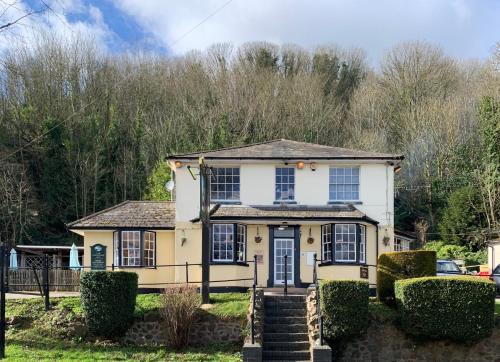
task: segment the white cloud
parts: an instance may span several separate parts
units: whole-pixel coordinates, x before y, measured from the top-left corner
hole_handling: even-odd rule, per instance
[[[70,39],[76,37],[80,37],[88,39],[93,39],[102,50],[107,50],[109,41],[113,38],[113,33],[107,26],[104,20],[103,15],[99,9],[91,5],[87,5],[79,0],[54,0],[45,2],[50,7],[40,14],[33,14],[23,19],[3,32],[0,32],[0,54],[13,49],[20,44],[27,45],[33,44],[38,36],[45,33],[63,39]],[[17,19],[30,11],[42,8],[43,4],[36,4],[31,7],[25,2],[18,2],[15,7],[10,7],[1,20],[1,24]],[[70,21],[68,15],[69,13],[79,15],[79,20],[74,20]]]
[[[321,0],[314,1],[300,0],[234,0],[218,13],[180,41],[173,43],[228,0],[174,0],[166,2],[162,0],[113,0],[115,5],[138,22],[144,29],[152,33],[162,45],[177,54],[193,49],[204,49],[215,42],[231,42],[238,45],[248,41],[263,40],[281,43],[295,43],[308,48],[327,43],[333,43],[348,47],[363,47],[373,59],[379,59],[383,52],[398,42],[412,40],[427,40],[443,46],[447,52],[460,57],[482,57],[488,54],[492,45],[500,38],[500,31],[495,16],[500,9],[499,4],[490,1],[480,2],[461,0],[436,1],[428,0],[399,1],[395,0],[362,1],[358,0],[333,1]]]

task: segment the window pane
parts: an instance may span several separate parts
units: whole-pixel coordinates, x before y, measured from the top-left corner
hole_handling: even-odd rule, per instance
[[[140,231],[122,231],[122,266],[141,266],[140,259]]]
[[[360,225],[360,261],[361,263],[365,263],[366,259],[366,226],[362,225]]]
[[[211,179],[211,199],[215,201],[235,201],[239,200],[240,196],[240,168],[212,168],[213,176]]]
[[[291,167],[276,167],[275,186],[275,199],[278,201],[289,201],[294,200],[294,187],[295,177],[294,179],[295,172],[295,168]]]
[[[330,224],[326,225],[322,225],[322,261],[332,261],[332,228]]]
[[[154,266],[155,264],[155,254],[156,234],[153,232],[145,232],[144,235],[144,265],[147,266]]]
[[[335,260],[343,262],[356,262],[356,224],[336,224],[335,227]]]
[[[212,259],[215,261],[233,261],[234,257],[233,250],[233,242],[234,224],[214,224],[212,227]]]
[[[245,262],[246,260],[246,226],[244,225],[238,225],[237,242],[237,260],[241,262]]]
[[[354,201],[359,200],[359,167],[344,168],[332,167],[329,171],[329,196],[331,201]]]

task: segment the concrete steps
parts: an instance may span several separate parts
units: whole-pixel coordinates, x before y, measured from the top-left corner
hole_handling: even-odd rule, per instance
[[[310,356],[306,314],[306,299],[304,295],[282,296],[284,295],[264,295],[265,314],[263,342],[263,361],[310,361]]]

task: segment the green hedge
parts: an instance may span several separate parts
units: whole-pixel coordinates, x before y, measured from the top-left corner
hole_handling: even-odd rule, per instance
[[[89,330],[93,335],[109,338],[118,337],[124,334],[132,322],[135,306],[138,287],[138,277],[136,273],[119,271],[120,272],[96,271],[83,273],[80,279],[82,308]]]
[[[394,252],[384,253],[379,256],[377,268],[377,295],[379,300],[391,306],[395,306],[394,283],[397,280],[419,277],[432,276],[436,276],[436,251],[431,251],[415,250],[417,251]]]
[[[346,280],[330,281],[321,281],[320,288],[321,306],[323,317],[324,335],[326,339],[333,340],[337,340],[342,338],[356,335],[363,331],[368,324],[369,283],[365,281]]]
[[[494,327],[495,292],[495,284],[491,281],[474,277],[428,277],[396,281],[395,286],[395,294],[402,327],[408,334],[418,337],[429,339],[450,339],[456,341],[475,341],[489,335]]]

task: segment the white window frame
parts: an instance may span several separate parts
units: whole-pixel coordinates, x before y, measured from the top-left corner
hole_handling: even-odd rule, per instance
[[[210,191],[211,201],[218,202],[236,202],[240,201],[241,193],[241,172],[239,167],[212,167],[212,174],[213,176],[210,181]],[[219,182],[219,177],[223,177],[225,179]],[[238,177],[238,182],[233,181],[235,177]],[[231,170],[231,175],[228,175],[228,170]],[[218,174],[223,170],[223,175]],[[236,184],[238,189],[236,192],[235,188]],[[217,193],[217,197],[213,197],[215,193]],[[223,194],[224,198],[218,197]],[[229,177],[231,180],[227,181]],[[236,172],[238,174],[233,174]]]
[[[143,252],[144,266],[149,267],[154,267],[156,264],[156,233],[151,231],[144,231],[143,236]]]
[[[295,200],[295,180],[296,182],[295,167],[275,167],[275,201],[279,201],[288,202]],[[278,175],[278,170],[282,171],[283,170],[292,171],[291,175],[287,173],[286,175]],[[285,186],[289,189],[285,193],[281,188]],[[289,193],[291,187],[292,192],[291,199]],[[290,182],[290,178],[293,178],[293,182]],[[280,187],[280,191],[278,191],[278,187]],[[283,197],[286,193],[287,197]],[[278,182],[278,177],[280,178]],[[285,182],[282,181],[285,179]]]
[[[362,263],[366,263],[366,226],[361,224],[359,224],[360,231],[359,233],[360,237],[359,244],[359,262]]]
[[[336,166],[329,168],[329,201],[338,202],[347,202],[351,201],[356,202],[360,200],[360,166],[348,166],[340,167]],[[336,190],[336,198],[332,197],[333,192],[332,189],[339,186],[357,186],[357,198],[339,198],[339,190]],[[338,170],[343,170],[342,179],[343,177],[343,182],[337,182],[336,178],[337,179],[341,177],[338,173]],[[353,175],[353,170],[357,171],[357,182],[354,182],[354,178],[356,175]],[[349,170],[350,174],[346,175],[346,170]],[[347,193],[344,189],[343,194]],[[349,179],[345,179],[348,175]],[[337,174],[332,174],[335,172]]]
[[[121,232],[121,266],[126,267],[137,267],[141,266],[141,232],[137,230],[127,230]],[[131,235],[138,236],[137,238],[135,237],[129,240],[129,239],[125,240],[124,235]],[[137,245],[129,245],[129,243],[137,243]],[[127,252],[127,256],[125,256],[125,251]]]
[[[335,224],[335,233],[334,231],[335,239],[335,245],[334,249],[335,257],[335,262],[341,262],[357,263],[357,249],[356,230],[357,224]],[[354,253],[354,258],[344,258],[344,252],[349,256],[350,253]],[[342,250],[344,245],[347,246],[347,251],[343,250],[337,251],[337,246],[340,246]],[[350,249],[350,245],[354,245],[354,251],[348,250]],[[344,233],[343,229],[347,227],[347,231],[348,232]],[[340,235],[342,239],[341,242],[338,237]],[[337,257],[339,252],[342,257]],[[348,239],[344,241],[344,235]],[[353,239],[351,242],[351,234]]]
[[[237,253],[237,262],[246,262],[246,225],[241,224],[237,224],[236,226],[237,230],[236,247],[235,249]]]
[[[213,224],[212,229],[212,243],[211,254],[213,262],[234,262],[234,243],[234,224]],[[216,244],[218,248],[218,258],[215,257]],[[225,241],[218,237],[216,241],[216,235],[221,236],[225,236]],[[225,258],[220,257],[222,253],[226,254]],[[231,246],[231,250],[229,250],[229,246]],[[222,247],[224,243],[224,248]]]
[[[409,251],[410,249],[410,241],[406,239],[397,237],[395,237],[394,247],[394,251]]]
[[[321,244],[322,249],[321,262],[332,262],[333,260],[333,244],[334,246],[333,240],[334,236],[332,232],[332,224],[327,224],[325,225],[321,225],[321,233],[322,235]]]

